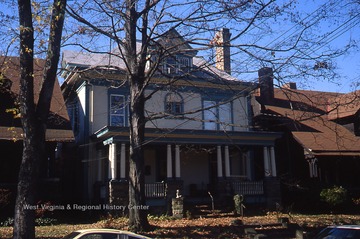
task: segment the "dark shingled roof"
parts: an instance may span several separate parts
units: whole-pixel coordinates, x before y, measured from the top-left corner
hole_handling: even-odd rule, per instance
[[[0,59],[0,98],[2,102],[0,106],[0,139],[5,140],[22,140],[22,130],[20,120],[8,111],[16,107],[17,96],[19,95],[20,87],[20,74],[19,57],[6,57],[2,56]],[[69,118],[65,104],[60,88],[59,82],[56,80],[51,103],[50,112],[47,125],[46,141],[72,141],[74,138],[71,128]],[[37,102],[40,90],[43,71],[42,72],[45,61],[40,59],[34,59],[34,88],[35,102]]]

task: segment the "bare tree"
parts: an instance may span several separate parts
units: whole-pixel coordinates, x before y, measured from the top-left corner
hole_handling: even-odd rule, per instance
[[[324,44],[314,30],[319,26],[320,20],[326,18],[327,14],[319,14],[307,21],[295,12],[294,7],[295,1],[290,1],[279,4],[275,0],[263,1],[201,1],[193,0],[185,1],[127,0],[125,1],[78,1],[69,5],[68,13],[75,21],[67,30],[71,38],[66,39],[66,44],[79,49],[99,53],[107,53],[112,57],[118,57],[124,62],[127,76],[127,80],[130,86],[130,171],[129,190],[130,204],[136,206],[145,204],[143,167],[144,161],[143,151],[145,123],[152,118],[146,117],[152,113],[145,110],[144,104],[152,95],[145,95],[145,90],[154,75],[159,69],[165,59],[174,55],[184,50],[183,45],[169,45],[161,41],[172,28],[176,29],[184,40],[180,44],[189,44],[206,58],[202,67],[207,68],[210,64],[214,64],[218,61],[214,56],[214,48],[226,44],[231,47],[233,59],[237,59],[232,62],[233,70],[226,69],[236,76],[241,76],[245,73],[255,72],[263,65],[273,67],[281,84],[289,76],[306,76],[330,78],[335,74],[329,60],[344,53],[344,51],[333,50],[310,52],[306,50],[313,45]],[[144,229],[148,226],[145,212],[134,207],[130,211],[130,227],[137,232]],[[287,23],[291,22],[297,26],[295,33],[278,41],[274,41],[273,34],[280,22]],[[215,34],[218,30],[230,26],[232,30],[232,35],[228,42],[217,41]],[[178,79],[170,77],[169,85],[173,84]],[[157,115],[151,115],[158,118],[167,114]],[[119,52],[113,51],[113,45],[117,48]],[[160,72],[166,76],[168,72]]]
[[[37,189],[36,187],[39,174],[40,160],[45,151],[45,137],[46,127],[54,85],[56,79],[56,75],[60,52],[60,45],[65,13],[66,0],[54,0],[52,8],[50,26],[49,40],[44,69],[41,89],[38,102],[34,102],[34,39],[34,35],[32,2],[29,0],[19,0],[18,3],[20,37],[20,52],[21,86],[19,99],[19,103],[23,129],[24,133],[23,144],[23,155],[19,173],[16,203],[15,210],[15,220],[14,225],[13,238],[35,238],[35,219],[34,210],[27,210],[26,205],[35,205],[35,201]]]

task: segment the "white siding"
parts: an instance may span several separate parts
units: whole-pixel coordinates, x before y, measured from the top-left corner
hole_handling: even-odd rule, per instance
[[[247,101],[246,97],[241,97],[233,101],[233,120],[235,127],[234,126],[234,131],[247,131],[249,130],[248,123],[249,121],[248,116]]]
[[[146,127],[151,128],[155,128],[159,127],[163,128],[190,129],[203,130],[202,116],[203,118],[202,105],[202,99],[200,94],[190,92],[188,93],[179,93],[183,99],[184,105],[185,119],[173,119],[170,117],[166,117],[150,121],[148,121]],[[108,121],[109,114],[108,110],[109,106],[108,99],[109,101],[108,89],[107,87],[99,86],[92,86],[93,94],[93,113],[92,117],[93,121],[91,128],[92,133],[108,125],[109,119]],[[234,131],[248,131],[248,123],[247,102],[246,97],[242,97],[233,101],[233,122],[235,126]],[[146,102],[147,116],[156,113],[164,112],[165,108],[165,97],[170,91],[159,91],[153,95],[151,99]],[[85,93],[84,88],[79,93],[80,101],[83,109],[85,109]],[[147,91],[148,95],[151,91]]]
[[[108,121],[109,115],[108,111],[109,105],[108,101],[109,99],[108,93],[108,89],[107,87],[99,86],[93,86],[93,103],[94,107],[93,112],[93,120],[94,120],[91,133],[93,133],[102,128],[108,125]]]
[[[202,123],[201,121],[202,115],[201,111],[196,113],[191,114],[187,114],[184,116],[188,119],[176,119],[166,118],[166,117],[148,122],[147,125],[148,128],[154,128],[158,127],[165,128],[188,129],[202,129]],[[148,114],[150,115],[154,113],[160,113],[165,111],[164,107],[165,97],[168,91],[160,91],[154,94],[150,100],[146,102],[146,109]],[[190,93],[180,93],[183,99],[184,103],[184,112],[187,113],[197,111],[202,107],[200,94]]]
[[[84,140],[85,121],[85,117],[86,101],[86,92],[85,87],[81,87],[78,91],[78,103],[77,108],[78,106],[78,113],[79,127],[78,131],[79,133],[77,137],[77,140],[81,141]]]

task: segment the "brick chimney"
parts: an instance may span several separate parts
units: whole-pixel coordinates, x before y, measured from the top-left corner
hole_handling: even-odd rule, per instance
[[[215,34],[215,36],[213,40],[213,42],[216,47],[216,68],[217,68],[226,72],[231,75],[230,51],[230,40],[231,34],[228,28],[223,28]]]
[[[264,101],[269,101],[273,99],[274,97],[274,93],[273,76],[273,72],[272,68],[268,67],[264,67],[259,70],[258,71],[259,82],[260,92],[260,98]]]

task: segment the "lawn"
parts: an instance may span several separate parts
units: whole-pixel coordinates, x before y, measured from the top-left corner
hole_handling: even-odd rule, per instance
[[[152,216],[148,218],[153,230],[141,234],[156,238],[244,238],[244,228],[252,227],[256,229],[257,233],[262,233],[268,235],[268,238],[291,238],[294,233],[294,228],[302,230],[309,235],[314,233],[327,225],[340,224],[356,224],[360,222],[360,215],[333,215],[329,214],[313,215],[302,215],[298,214],[286,215],[280,215],[275,213],[259,216],[254,216],[236,217],[231,214],[221,213],[223,214],[209,214],[187,219],[174,219],[170,217],[163,216],[157,217]],[[49,239],[62,237],[74,230],[86,228],[114,228],[127,230],[127,218],[107,218],[93,223],[83,224],[79,223],[63,224],[48,226],[40,226],[36,228],[36,237]],[[0,227],[0,231],[1,239],[11,238],[12,234],[12,227]],[[279,223],[279,217],[284,217],[289,219],[289,225]]]

